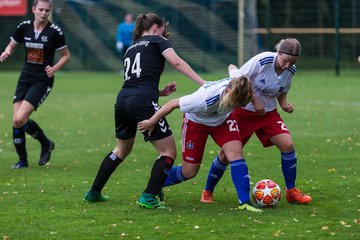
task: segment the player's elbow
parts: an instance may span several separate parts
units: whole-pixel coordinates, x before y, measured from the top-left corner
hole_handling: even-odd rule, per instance
[[[71,58],[71,54],[69,52],[65,57],[65,63],[69,62]]]
[[[228,72],[229,72],[234,69],[237,69],[237,66],[233,64],[230,64],[228,67]]]

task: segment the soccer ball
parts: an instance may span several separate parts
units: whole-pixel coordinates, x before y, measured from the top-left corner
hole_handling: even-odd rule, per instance
[[[269,207],[274,207],[279,203],[281,196],[281,191],[279,185],[273,181],[268,179],[264,179],[259,181],[255,184],[255,185],[253,189],[253,199],[256,204],[261,207],[266,207],[271,208]]]

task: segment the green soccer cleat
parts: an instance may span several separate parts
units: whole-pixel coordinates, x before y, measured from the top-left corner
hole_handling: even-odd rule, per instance
[[[91,203],[98,202],[105,202],[109,200],[109,197],[106,195],[101,193],[101,190],[100,192],[96,191],[94,191],[90,189],[85,195],[84,197],[84,201],[87,202]]]
[[[252,212],[260,213],[264,212],[262,210],[257,208],[254,206],[253,205],[251,202],[245,202],[247,203],[240,204],[238,208],[241,210],[246,210]]]
[[[165,205],[159,202],[155,194],[152,194],[143,192],[141,196],[139,198],[137,202],[138,205],[145,208],[150,209],[161,208],[165,208]]]

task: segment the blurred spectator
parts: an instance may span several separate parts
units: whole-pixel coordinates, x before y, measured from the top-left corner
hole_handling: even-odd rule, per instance
[[[131,44],[133,39],[132,36],[135,25],[135,23],[133,20],[133,16],[131,13],[127,13],[124,18],[124,21],[119,24],[117,28],[116,39],[116,47],[117,51],[122,57],[125,53],[127,49]]]

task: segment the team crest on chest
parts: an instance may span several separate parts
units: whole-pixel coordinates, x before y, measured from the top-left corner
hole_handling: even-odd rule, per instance
[[[41,39],[42,42],[48,42],[48,37],[46,36],[42,36]]]

